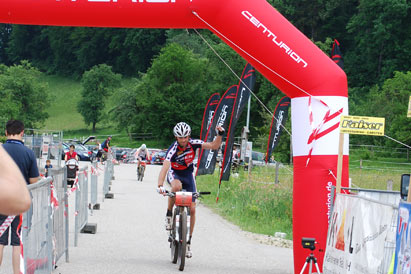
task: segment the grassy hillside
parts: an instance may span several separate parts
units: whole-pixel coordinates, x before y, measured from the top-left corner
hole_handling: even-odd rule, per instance
[[[95,135],[98,139],[102,141],[109,135],[113,135],[113,139],[112,144],[121,147],[137,147],[144,143],[151,147],[166,147],[166,145],[156,140],[148,140],[130,141],[125,131],[121,131],[117,130],[114,123],[110,122],[108,118],[97,124],[95,133],[92,134],[91,125],[87,126],[84,122],[83,118],[77,110],[77,105],[81,97],[81,84],[79,80],[57,76],[44,75],[43,80],[48,83],[52,100],[47,110],[49,117],[46,121],[44,129],[51,130],[63,130],[65,139],[71,139],[75,138],[80,139],[85,138],[91,135]],[[105,109],[106,112],[117,104],[110,97],[107,101]],[[133,82],[130,79],[122,79],[122,87],[130,86]]]
[[[45,129],[54,130],[72,130],[86,128],[86,126],[81,115],[77,110],[77,104],[81,97],[81,86],[79,81],[57,76],[45,76],[43,80],[49,83],[49,90],[52,97],[51,103],[47,111],[49,113],[49,117],[46,121],[45,125]]]

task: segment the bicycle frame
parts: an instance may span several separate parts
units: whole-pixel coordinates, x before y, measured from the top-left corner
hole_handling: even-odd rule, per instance
[[[186,251],[186,245],[189,240],[190,234],[191,219],[190,214],[190,208],[192,204],[192,197],[198,198],[202,194],[210,194],[210,192],[187,192],[183,191],[177,192],[172,192],[166,191],[166,196],[173,198],[175,197],[175,207],[172,218],[173,222],[172,224],[172,228],[169,232],[169,239],[171,251],[171,257],[172,263],[176,264],[178,262],[180,271],[184,270]]]
[[[176,200],[175,203],[176,208],[175,212],[176,216],[176,227],[178,231],[180,224],[180,218],[181,214],[185,211],[185,208],[187,208],[186,212],[187,214],[187,230],[188,232],[186,237],[186,241],[190,240],[189,239],[189,233],[191,224],[190,209],[192,203],[192,199],[193,193],[191,192],[176,192],[175,195]],[[180,241],[180,235],[178,232],[176,240]]]

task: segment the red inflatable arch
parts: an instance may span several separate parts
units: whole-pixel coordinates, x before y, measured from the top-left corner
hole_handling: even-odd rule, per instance
[[[337,160],[339,115],[348,113],[347,86],[346,75],[338,66],[270,5],[264,0],[80,0],[0,0],[0,23],[44,25],[145,28],[207,28],[214,32],[283,92],[292,99],[292,136],[294,164],[293,214],[294,262],[295,271],[299,272],[309,251],[302,249],[301,237],[315,237],[319,243],[319,247],[315,251],[321,267],[325,249],[330,199],[330,186],[335,183]],[[348,139],[344,150],[343,187],[348,184]]]

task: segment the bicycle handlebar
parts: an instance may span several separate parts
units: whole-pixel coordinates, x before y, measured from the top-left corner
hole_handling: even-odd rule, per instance
[[[212,193],[210,192],[194,192],[192,193],[193,197],[197,198],[201,196],[202,195],[209,195]],[[165,196],[174,197],[175,197],[176,193],[177,192],[173,192],[166,190],[165,191]]]

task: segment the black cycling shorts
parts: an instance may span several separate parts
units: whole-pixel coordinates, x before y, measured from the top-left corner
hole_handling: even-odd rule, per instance
[[[17,230],[18,226],[20,222],[20,216],[16,216],[13,221],[9,227],[0,238],[0,245],[7,246],[9,243],[9,232],[11,228],[11,246],[20,246],[20,239],[17,233]],[[0,225],[6,220],[8,216],[0,215]],[[21,233],[21,227],[18,232],[19,233]]]
[[[196,182],[194,176],[195,175],[191,172],[179,173],[177,174],[174,170],[170,169],[169,170],[167,174],[167,180],[170,185],[173,180],[177,180],[181,181],[182,185],[182,189],[186,190],[188,192],[196,192]],[[196,198],[193,197],[191,201],[195,202]]]

